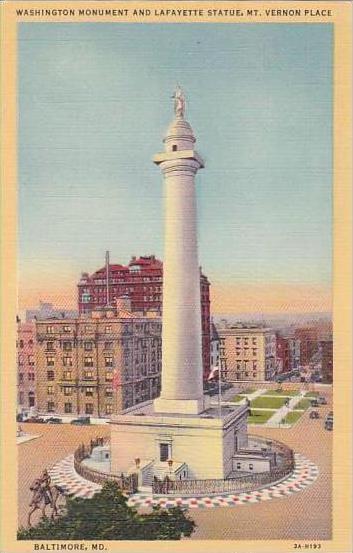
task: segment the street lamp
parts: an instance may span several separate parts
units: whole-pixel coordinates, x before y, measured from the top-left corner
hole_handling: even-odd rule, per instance
[[[140,467],[140,458],[135,458],[135,462],[136,468],[138,471]]]

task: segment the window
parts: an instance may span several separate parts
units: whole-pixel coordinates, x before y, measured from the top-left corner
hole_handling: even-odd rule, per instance
[[[173,144],[172,147],[172,151],[177,151],[177,145]]]
[[[46,360],[47,362],[47,366],[54,366],[55,362],[55,360],[54,356],[47,356]]]
[[[84,344],[84,350],[87,351],[92,351],[93,347],[93,345],[92,341],[85,341]]]
[[[52,386],[48,386],[47,389],[47,394],[49,395],[53,395],[54,391],[54,387]]]
[[[29,366],[34,366],[35,362],[34,360],[34,356],[33,355],[29,355],[28,358],[28,362]]]
[[[35,397],[34,392],[30,391],[28,394],[28,397],[29,407],[34,407],[35,403]]]
[[[24,346],[24,341],[22,340],[20,340],[19,343],[20,348],[22,349]]]
[[[88,414],[93,414],[94,410],[94,406],[93,403],[86,403],[85,406],[85,413]]]
[[[73,363],[72,361],[72,357],[68,356],[64,356],[63,359],[63,365],[66,367],[71,367]]]
[[[86,356],[84,359],[84,366],[87,367],[93,367],[93,357],[89,356]]]
[[[72,413],[72,403],[68,402],[64,404],[64,412],[67,413]]]
[[[53,401],[49,401],[47,404],[47,411],[50,412],[54,412],[55,410],[55,405]]]
[[[28,380],[30,381],[34,381],[35,379],[35,373],[31,372],[29,372],[28,375]]]
[[[105,409],[106,414],[109,415],[113,413],[113,405],[111,404],[106,404]]]
[[[249,466],[249,470],[253,470],[253,468],[254,468],[252,463],[250,463]]]
[[[72,395],[72,387],[68,386],[66,386],[63,388],[64,394],[65,396],[69,396]]]
[[[31,349],[33,346],[33,340],[31,340],[33,339],[29,340],[28,344]]]
[[[113,367],[113,357],[111,356],[106,356],[105,359],[105,366],[108,367]]]
[[[160,461],[163,462],[167,461],[169,457],[169,444],[164,443],[160,443]]]
[[[72,343],[69,341],[64,341],[63,343],[63,347],[64,351],[72,351]]]
[[[51,326],[48,326],[47,325],[46,330],[48,334],[53,334],[54,332],[54,326],[50,325]]]
[[[19,373],[19,382],[23,382],[24,378],[24,374],[23,373]]]
[[[257,354],[257,348],[253,348],[252,353],[253,351],[253,356],[256,356]]]
[[[105,375],[105,380],[108,381],[112,381],[113,379],[113,373],[111,372],[106,372]]]
[[[112,332],[112,327],[111,325],[107,325],[106,327],[105,325],[105,333],[108,334]]]
[[[94,388],[92,387],[87,387],[85,391],[86,398],[87,397],[93,397],[94,392]]]
[[[49,351],[54,351],[54,342],[50,341],[51,342],[46,342],[46,350]]]
[[[91,325],[85,325],[85,332],[92,332],[92,328]]]
[[[253,337],[252,340],[253,345],[256,345],[257,342],[257,338],[255,337]]]
[[[84,379],[91,380],[93,379],[93,371],[84,371]]]
[[[236,467],[238,470],[241,469],[241,463],[239,462],[237,462]]]
[[[47,372],[47,380],[52,381],[55,379],[55,375],[54,371],[50,370],[48,371]]]
[[[104,349],[107,350],[112,350],[113,348],[113,342],[109,341],[107,342],[105,342],[104,345]]]
[[[63,328],[63,332],[66,333],[70,333],[71,331],[71,327],[69,326],[64,326]]]
[[[106,387],[105,392],[106,397],[113,397],[113,389],[111,388],[107,388]]]
[[[24,402],[24,392],[20,392],[19,395],[19,403],[21,406]]]
[[[72,372],[70,371],[64,371],[63,374],[63,379],[66,380],[71,380],[72,378]]]

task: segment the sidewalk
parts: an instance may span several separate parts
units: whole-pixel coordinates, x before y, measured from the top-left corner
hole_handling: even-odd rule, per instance
[[[293,397],[289,402],[288,407],[284,406],[277,410],[275,414],[264,424],[264,426],[269,427],[278,427],[283,419],[285,418],[288,413],[294,409],[295,405],[296,405],[302,400],[304,396],[301,394],[300,395]]]

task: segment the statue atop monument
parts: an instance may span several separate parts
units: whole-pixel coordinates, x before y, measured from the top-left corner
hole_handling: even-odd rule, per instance
[[[178,84],[175,91],[175,92],[173,96],[174,100],[174,108],[175,114],[177,118],[183,118],[185,113],[185,97],[183,92],[180,86]]]

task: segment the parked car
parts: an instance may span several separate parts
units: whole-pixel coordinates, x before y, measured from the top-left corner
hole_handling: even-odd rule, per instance
[[[63,422],[61,418],[53,417],[49,418],[46,421],[47,424],[59,424]]]
[[[312,419],[316,419],[320,418],[319,412],[317,411],[311,411],[309,415],[309,418]]]
[[[23,422],[28,423],[45,423],[45,419],[44,419],[40,417],[34,416],[35,417],[30,417],[24,420],[23,421]]]
[[[324,425],[325,430],[332,431],[333,429],[333,419],[326,419]]]
[[[80,417],[71,421],[71,424],[78,425],[89,425],[91,421],[89,416],[87,417]]]
[[[318,400],[316,399],[314,399],[310,401],[312,407],[318,407],[319,405]]]
[[[16,421],[19,422],[23,422],[24,418],[23,414],[21,413],[20,413],[16,415]]]
[[[319,397],[318,398],[318,403],[322,405],[327,405],[327,401],[325,397],[321,396]]]

